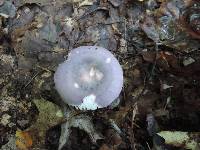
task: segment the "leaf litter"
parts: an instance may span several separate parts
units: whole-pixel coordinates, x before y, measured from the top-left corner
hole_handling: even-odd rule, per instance
[[[116,0],[97,0],[93,1],[87,0],[82,1],[78,0],[39,1],[35,0],[0,0],[0,94],[0,149],[16,149],[16,144],[20,150],[33,148],[42,149],[91,149],[104,150],[145,149],[153,148],[158,149],[185,149],[189,147],[183,141],[186,136],[196,134],[190,137],[192,142],[198,147],[200,117],[199,113],[200,107],[200,73],[199,16],[200,2],[193,0],[186,1],[176,0],[154,0],[134,1],[126,0],[122,1]],[[53,75],[57,66],[66,59],[70,50],[81,45],[95,45],[107,48],[116,56],[123,68],[125,81],[123,89],[119,98],[121,103],[115,108],[100,109],[92,112],[76,110],[63,104],[54,87]],[[173,138],[169,141],[168,135],[175,137],[175,133],[179,133],[179,144],[173,144],[177,139]]]

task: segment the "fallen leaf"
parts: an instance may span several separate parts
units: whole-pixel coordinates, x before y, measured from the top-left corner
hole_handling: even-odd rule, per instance
[[[161,43],[168,46],[176,49],[180,51],[190,52],[198,49],[199,47],[199,40],[200,38],[198,25],[199,23],[199,18],[197,17],[192,17],[194,16],[198,16],[199,8],[199,1],[191,0],[186,1],[178,0],[168,0],[170,1],[162,2],[159,8],[152,11],[148,10],[144,16],[141,25],[142,30],[146,33],[147,36],[155,42],[157,43]]]
[[[112,150],[114,149],[110,148],[105,144],[104,144],[98,149],[101,150]]]
[[[89,136],[92,142],[92,143],[96,143],[97,140],[102,139],[103,139],[103,136],[97,131],[96,130],[90,117],[85,115],[79,115],[77,116],[73,116],[67,121],[61,125],[61,134],[59,142],[59,148],[57,149],[61,150],[63,147],[68,141],[71,131],[71,127],[79,128],[80,129],[86,132]]]
[[[177,131],[162,131],[157,134],[159,135],[165,139],[165,143],[168,144],[179,147],[182,147],[188,149],[195,150],[195,149],[200,143],[197,142],[197,141],[200,136],[200,135],[197,131],[197,133],[193,133]]]
[[[14,5],[13,6],[12,2],[8,1],[4,1],[2,4],[1,6],[0,4],[0,16],[2,16],[6,18],[10,18],[9,17],[13,18],[14,17],[16,13],[16,9]]]
[[[117,146],[121,144],[122,143],[122,139],[118,133],[113,129],[109,129],[107,130],[106,131],[106,136],[108,137],[109,143],[110,144],[113,146]]]
[[[46,135],[46,131],[52,127],[58,124],[63,121],[64,117],[63,118],[63,114],[60,108],[60,107],[53,103],[49,101],[47,101],[43,99],[36,99],[32,101],[35,103],[35,104],[39,112],[39,114],[35,123],[29,128],[25,131],[28,132],[31,136],[32,134],[33,145],[39,147],[43,147]]]
[[[178,60],[175,56],[168,52],[161,51],[157,53],[156,52],[148,51],[147,52],[143,52],[142,55],[144,60],[148,62],[153,63],[156,61],[156,64],[161,68],[167,71],[169,71],[173,69],[179,70],[181,68],[178,62]]]
[[[193,58],[189,57],[183,60],[183,65],[186,66],[187,66],[195,62],[195,60]]]
[[[16,145],[19,150],[28,150],[30,147],[31,149],[31,147],[33,143],[31,135],[30,136],[29,132],[25,131],[21,131],[17,130],[16,133]]]

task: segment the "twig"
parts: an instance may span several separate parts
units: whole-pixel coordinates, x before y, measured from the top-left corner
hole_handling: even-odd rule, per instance
[[[76,19],[75,17],[75,20],[78,21],[83,18],[89,15],[90,15],[95,12],[99,10],[107,10],[107,11],[109,10],[105,7],[98,7],[94,9],[89,12],[88,12],[85,14]]]
[[[131,126],[133,129],[133,125],[137,112],[138,114],[138,109],[137,102],[136,102],[133,107],[132,116]]]
[[[151,78],[153,74],[157,63],[158,50],[158,46],[157,42],[155,46],[156,52],[156,53],[153,66],[151,71],[150,78]]]
[[[43,70],[39,72],[38,72],[29,80],[27,84],[24,84],[26,85],[22,88],[26,88],[38,75],[43,72]]]
[[[148,142],[146,142],[148,149],[151,150],[150,146],[149,146]]]
[[[49,69],[47,68],[49,67],[45,68],[41,66],[38,65],[36,66],[44,71],[49,72],[53,72],[55,71]],[[53,66],[51,67],[53,67],[57,66],[55,65]]]

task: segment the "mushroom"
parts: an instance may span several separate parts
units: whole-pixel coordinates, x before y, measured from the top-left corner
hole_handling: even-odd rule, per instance
[[[80,109],[94,110],[98,108],[108,107],[115,99],[117,99],[122,89],[123,83],[123,72],[121,67],[118,61],[111,52],[104,48],[96,46],[82,46],[72,50],[69,54],[68,59],[58,66],[54,76],[55,87],[64,102],[70,105],[75,106]]]

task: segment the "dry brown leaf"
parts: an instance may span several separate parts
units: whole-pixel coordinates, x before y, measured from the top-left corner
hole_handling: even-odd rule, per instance
[[[105,144],[104,144],[98,149],[101,150],[112,150],[114,149],[110,148]]]

